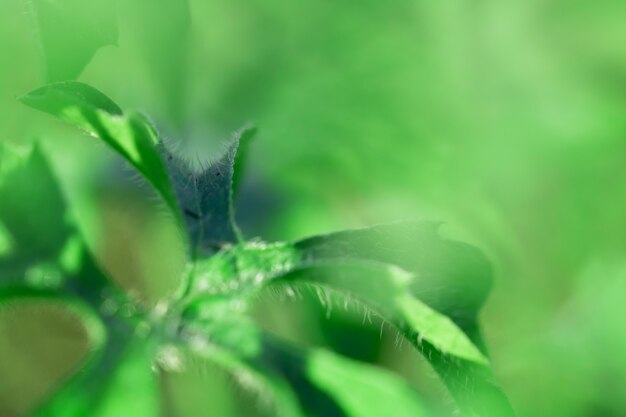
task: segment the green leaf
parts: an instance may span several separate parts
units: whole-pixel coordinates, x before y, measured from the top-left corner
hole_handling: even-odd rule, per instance
[[[50,264],[55,262],[64,246],[73,233],[72,228],[66,220],[66,209],[62,194],[50,167],[38,146],[28,155],[18,155],[4,146],[0,148],[2,155],[2,168],[3,174],[0,180],[0,221],[11,244],[11,251],[4,257],[0,266],[0,285],[3,284],[4,277],[11,276],[22,279],[29,268],[39,264]]]
[[[489,415],[506,416],[514,415],[506,398],[496,383],[486,358],[480,350],[452,320],[423,303],[408,292],[414,281],[414,277],[395,266],[374,262],[349,264],[345,263],[324,264],[296,269],[273,281],[269,288],[282,286],[287,293],[301,290],[307,287],[314,289],[329,312],[333,308],[354,305],[365,307],[367,316],[377,315],[397,328],[409,342],[415,346],[431,364],[441,377],[464,415],[475,416]]]
[[[418,396],[417,392],[398,376],[388,371],[341,357],[327,350],[316,349],[308,352],[307,359],[307,376],[311,382],[335,400],[348,416],[357,417],[377,417],[386,415],[393,409],[396,417],[416,417],[428,415]]]
[[[0,166],[4,174],[0,178],[0,221],[10,239],[11,251],[3,255],[0,265],[0,289],[16,285],[24,285],[36,289],[55,289],[63,292],[80,296],[94,308],[98,309],[102,300],[102,293],[104,289],[122,299],[118,289],[107,279],[91,256],[82,238],[69,218],[61,190],[53,172],[41,150],[37,145],[30,153],[14,153],[5,146],[0,148]],[[4,164],[9,159],[11,164]]]
[[[122,110],[112,100],[96,89],[80,82],[69,81],[46,85],[26,94],[20,98],[23,103],[38,110],[45,112],[76,126],[93,136],[100,138],[116,151],[142,174],[156,189],[161,195],[166,203],[176,212],[176,206],[164,165],[156,149],[157,139],[156,131],[143,116],[137,113],[124,114]]]
[[[366,261],[377,261],[397,266],[413,274],[417,279],[413,280],[410,287],[411,294],[432,308],[449,317],[468,334],[471,339],[482,349],[482,342],[477,325],[477,315],[489,292],[492,284],[492,271],[489,263],[478,249],[467,244],[442,238],[438,231],[440,224],[433,222],[401,222],[361,229],[345,231],[305,239],[295,243],[295,247],[301,251],[304,265],[327,261],[337,262]]]
[[[161,147],[178,204],[182,213],[194,255],[200,255],[213,253],[226,245],[240,240],[240,233],[235,223],[233,204],[233,186],[236,157],[240,143],[247,143],[254,134],[254,129],[244,129],[236,133],[221,157],[204,167],[200,171],[192,169],[191,164],[179,157],[172,154],[165,146]]]
[[[428,341],[438,350],[446,354],[454,356],[462,359],[480,364],[488,365],[488,361],[479,349],[469,338],[450,318],[437,312],[413,296],[407,294],[398,298],[396,302],[407,324],[418,332],[418,338]]]
[[[33,413],[33,417],[81,417],[87,415],[102,417],[113,417],[129,413],[129,415],[150,417],[158,414],[158,401],[157,388],[151,368],[151,353],[145,340],[133,336],[132,330],[127,324],[115,319],[106,322],[107,335],[106,342],[98,348],[89,360],[80,370]]]
[[[239,144],[237,152],[235,156],[232,184],[232,190],[233,200],[235,200],[238,194],[239,190],[246,167],[249,153],[250,146],[257,132],[257,128],[251,127],[242,129],[242,130],[239,136]]]
[[[210,335],[202,336],[195,334],[191,343],[183,342],[183,347],[189,350],[192,354],[220,367],[230,373],[240,385],[242,389],[255,392],[264,401],[270,401],[272,411],[271,415],[278,417],[304,417],[297,399],[287,380],[278,373],[255,360],[254,357],[237,355],[226,346],[218,346],[208,342]]]
[[[287,344],[267,334],[264,338],[264,354],[256,361],[270,367],[285,377],[296,392],[304,410],[311,416],[325,417],[330,416],[369,417],[385,415],[393,408],[394,415],[409,416],[420,416],[427,415],[417,392],[398,376],[386,370],[352,360],[323,349],[301,349]]]
[[[99,48],[108,45],[114,45],[117,41],[117,26],[115,12],[115,2],[104,0],[92,0],[88,1],[76,0],[33,0],[28,2],[38,28],[45,58],[46,66],[46,78],[48,82],[76,79],[81,72]]]
[[[24,285],[19,285],[6,286],[0,287],[0,307],[6,303],[27,300],[37,300],[48,303],[55,303],[61,305],[72,313],[78,316],[87,333],[92,345],[96,347],[102,345],[106,338],[104,327],[98,317],[94,314],[92,309],[81,299],[72,295],[65,294],[57,290],[34,288]]]
[[[187,109],[185,103],[189,89],[189,55],[191,19],[188,0],[134,0],[120,3],[121,16],[127,19],[124,33],[127,46],[136,45],[136,50],[131,51],[136,54],[145,62],[148,79],[152,82],[159,101],[163,103],[170,122],[182,131]]]
[[[111,100],[93,87],[77,82],[63,82],[44,86],[23,96],[20,101],[34,108],[53,115],[80,128],[90,134],[103,140],[122,156],[151,182],[172,210],[182,218],[190,239],[193,255],[211,253],[228,243],[239,241],[239,232],[234,222],[233,193],[234,169],[243,165],[243,157],[236,157],[240,143],[247,144],[254,134],[255,129],[247,128],[237,132],[222,156],[199,172],[192,169],[189,163],[174,155],[158,140],[156,131],[144,117],[135,113],[127,115]]]
[[[369,306],[375,313],[403,330],[408,339],[416,332],[419,336],[418,345],[423,341],[427,341],[443,353],[483,365],[488,363],[486,358],[461,329],[451,320],[411,295],[410,288],[415,279],[412,275],[393,265],[372,262],[353,263],[321,264],[308,267],[296,268],[275,282],[288,286],[308,284],[317,289],[320,300],[328,309],[332,309],[334,304],[341,305],[355,302]]]

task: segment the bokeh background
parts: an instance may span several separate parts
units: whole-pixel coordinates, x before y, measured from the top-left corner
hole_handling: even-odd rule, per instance
[[[215,157],[232,132],[249,122],[259,127],[237,216],[247,236],[273,241],[403,219],[442,220],[445,235],[475,244],[487,253],[495,268],[496,285],[481,317],[495,372],[520,416],[626,416],[626,185],[626,6],[619,0],[524,0],[360,1],[190,0],[188,10],[177,1],[134,0],[117,4],[119,31],[117,44],[100,49],[78,78],[104,92],[125,108],[138,108],[149,114],[164,135],[201,159]],[[27,1],[3,0],[0,5],[0,140],[19,146],[41,139],[75,212],[97,255],[120,283],[153,301],[174,288],[182,263],[181,239],[151,192],[110,150],[68,127],[20,104],[15,98],[45,83],[45,68],[39,36]],[[31,408],[65,371],[74,366],[86,344],[79,327],[54,309],[16,308],[0,315],[0,415],[17,416]],[[449,407],[434,373],[407,348],[395,347],[393,337],[357,329],[362,319],[345,316],[332,332],[320,331],[319,316],[295,305],[288,318],[260,306],[262,320],[276,331],[303,344],[330,345],[367,361],[378,362],[405,375],[444,416]],[[181,415],[200,416],[207,382],[192,372],[167,378],[165,390]]]

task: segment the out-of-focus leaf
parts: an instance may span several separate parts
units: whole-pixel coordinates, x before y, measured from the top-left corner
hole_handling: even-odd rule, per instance
[[[415,277],[410,286],[410,293],[432,308],[446,315],[462,328],[477,345],[482,348],[482,342],[476,323],[478,311],[484,302],[490,290],[492,282],[492,271],[489,263],[478,249],[467,244],[442,238],[438,231],[440,224],[432,222],[403,222],[392,224],[339,232],[305,239],[295,243],[295,247],[301,251],[304,264],[328,261],[335,262],[369,260],[392,264],[412,273]]]
[[[106,287],[110,287],[111,291],[117,291],[113,285],[107,280],[88,252],[83,240],[68,218],[68,214],[62,192],[51,168],[38,145],[29,153],[12,153],[11,159],[7,156],[11,151],[5,146],[0,148],[1,154],[0,162],[11,160],[11,164],[0,164],[6,169],[0,179],[0,220],[10,241],[11,251],[1,258],[0,267],[0,288],[15,285],[25,285],[35,289],[55,289],[80,296],[97,309],[101,301],[101,291]]]
[[[372,263],[349,264],[345,263],[318,265],[297,269],[275,280],[275,285],[284,285],[286,293],[302,291],[308,286],[313,288],[329,312],[332,308],[355,304],[365,307],[368,315],[375,314],[396,327],[409,342],[413,344],[434,367],[450,391],[464,415],[473,416],[491,415],[505,417],[514,415],[506,397],[496,383],[486,358],[480,350],[452,320],[423,303],[409,292],[413,279],[411,275],[395,266]]]
[[[279,417],[302,417],[306,415],[301,410],[296,396],[287,380],[273,370],[261,365],[251,357],[247,355],[236,355],[225,346],[218,347],[214,344],[206,343],[206,339],[201,334],[194,334],[192,343],[185,344],[192,354],[220,367],[231,374],[239,384],[241,389],[252,391],[265,402],[270,401],[271,415]]]
[[[3,163],[3,175],[0,181],[0,217],[16,248],[0,265],[0,306],[7,301],[33,299],[61,304],[78,315],[89,336],[93,352],[84,368],[68,381],[62,381],[60,391],[52,392],[50,398],[33,415],[44,417],[75,417],[87,415],[106,416],[118,416],[122,409],[127,411],[129,403],[133,405],[133,415],[156,415],[156,396],[142,391],[150,388],[146,376],[151,377],[150,364],[145,365],[146,352],[133,353],[134,357],[128,357],[129,342],[133,339],[133,325],[115,313],[124,309],[128,300],[105,276],[93,260],[70,222],[66,220],[67,214],[62,194],[51,169],[39,148],[35,147],[31,154],[19,159],[15,154],[9,167]],[[7,161],[7,150],[3,148],[1,161]],[[134,400],[129,402],[122,394],[132,395]]]
[[[38,110],[45,112],[76,126],[88,133],[103,140],[139,171],[156,189],[161,195],[167,204],[175,211],[175,204],[165,167],[155,147],[158,141],[156,132],[144,117],[137,113],[124,114],[120,107],[109,98],[95,88],[79,82],[69,81],[47,85],[30,92],[20,98],[22,102]]]
[[[34,0],[27,2],[30,6],[39,31],[46,63],[46,78],[48,82],[63,81],[77,78],[80,73],[92,58],[98,49],[107,45],[114,45],[117,41],[117,27],[115,7],[115,2],[104,0]]]
[[[163,101],[170,122],[181,130],[186,112],[185,101],[187,97],[188,83],[188,62],[191,20],[188,0],[134,0],[124,2],[120,5],[121,15],[127,19],[124,32],[129,43],[135,43],[137,54],[142,58],[146,65],[146,72],[155,86],[155,90]]]
[[[138,114],[127,115],[111,100],[93,87],[77,82],[64,82],[47,85],[31,92],[21,98],[22,102],[34,108],[53,115],[80,128],[90,134],[103,140],[120,154],[150,181],[175,213],[182,216],[189,235],[193,253],[211,253],[225,244],[239,241],[239,233],[234,221],[233,200],[234,165],[239,169],[243,164],[243,156],[236,157],[240,143],[247,144],[256,131],[249,127],[236,133],[222,156],[198,172],[192,168],[188,162],[170,152],[158,139],[155,130],[145,118]]]
[[[192,253],[197,254],[212,253],[226,244],[237,242],[241,237],[234,220],[233,199],[233,187],[235,164],[239,167],[242,163],[237,154],[240,143],[246,144],[254,134],[254,129],[244,129],[236,133],[221,157],[199,170],[192,169],[191,164],[179,157],[172,154],[165,146],[161,147],[177,201],[182,213],[192,246]]]
[[[283,343],[268,335],[263,335],[259,329],[249,332],[249,336],[257,339],[256,344],[262,346],[261,350],[241,350],[236,341],[229,338],[225,339],[208,328],[188,327],[186,334],[190,341],[187,345],[192,352],[228,370],[246,383],[241,388],[257,391],[260,395],[271,398],[276,416],[346,416],[361,417],[378,416],[384,411],[400,409],[401,415],[414,416],[426,415],[417,393],[398,377],[387,371],[353,361],[323,350],[302,351]],[[219,322],[223,314],[214,318]],[[231,327],[237,326],[231,322]],[[300,407],[305,413],[301,414]]]
[[[426,412],[417,392],[399,377],[388,371],[352,360],[323,349],[302,350],[289,346],[269,335],[265,335],[263,355],[258,360],[262,363],[271,367],[284,376],[296,392],[303,407],[309,415],[322,417],[333,416],[366,417],[384,415],[393,409],[394,415],[407,416],[425,416]]]
[[[415,278],[405,271],[393,265],[369,262],[371,263],[353,263],[323,264],[295,269],[275,282],[290,285],[308,284],[319,287],[320,300],[330,312],[334,305],[350,304],[352,302],[364,304],[373,309],[373,313],[378,314],[401,329],[409,339],[413,333],[419,334],[419,345],[423,341],[427,341],[445,354],[474,362],[483,365],[487,365],[487,359],[455,323],[444,315],[431,308],[410,294],[410,287]]]
[[[17,169],[24,164],[30,154],[30,150],[26,150],[21,148],[12,147],[7,144],[0,144],[0,184],[3,182],[7,175],[10,175],[13,170]]]
[[[78,316],[86,330],[92,345],[97,346],[102,345],[106,339],[105,330],[97,316],[93,312],[82,300],[74,296],[66,294],[54,289],[47,289],[33,288],[26,285],[15,285],[0,287],[0,304],[24,300],[38,300],[48,303],[57,303],[68,309],[72,313]]]
[[[427,416],[426,412],[416,392],[398,376],[378,368],[347,359],[325,350],[314,350],[307,353],[307,375],[311,382],[332,397],[346,412],[347,416],[360,417],[376,417],[384,415],[393,409],[394,416],[401,417],[412,417]]]
[[[129,413],[133,415],[149,417],[158,414],[158,399],[154,374],[151,370],[151,357],[146,341],[133,336],[132,329],[128,324],[116,319],[110,319],[106,324],[107,333],[106,342],[98,348],[86,364],[56,392],[33,413],[33,417],[79,417],[87,415],[102,417],[111,417]]]
[[[0,263],[0,280],[4,280],[7,276],[24,279],[28,268],[38,264],[50,264],[55,262],[72,233],[71,229],[66,220],[66,209],[60,189],[50,168],[39,147],[35,147],[29,155],[15,155],[9,159],[8,155],[11,151],[6,147],[0,147],[3,162],[11,160],[11,163],[2,164],[4,173],[0,179],[0,219],[12,246],[11,251]]]
[[[106,369],[111,374],[109,386],[105,388],[96,410],[89,414],[98,417],[114,417],[122,415],[131,415],[141,417],[152,417],[160,414],[160,400],[157,382],[157,375],[153,370],[153,354],[150,341],[139,338],[135,336],[128,346],[116,369]]]

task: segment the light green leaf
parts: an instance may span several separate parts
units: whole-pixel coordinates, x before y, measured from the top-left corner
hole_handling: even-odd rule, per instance
[[[81,72],[99,48],[108,45],[114,45],[117,41],[117,26],[115,8],[115,2],[104,0],[33,0],[28,3],[39,31],[46,63],[46,78],[48,82],[76,79]]]
[[[152,417],[160,414],[160,397],[156,374],[153,370],[153,348],[148,340],[135,338],[130,344],[117,365],[117,369],[109,369],[111,376],[105,391],[99,401],[97,408],[92,411],[88,410],[90,415],[97,417],[115,417],[125,415],[130,415],[140,417]],[[116,343],[124,343],[123,340]]]
[[[131,52],[140,57],[145,64],[148,80],[152,82],[157,96],[172,124],[182,130],[186,114],[186,100],[189,90],[189,50],[191,35],[191,19],[188,0],[134,0],[120,2],[121,17],[126,19],[124,30],[125,39],[128,47],[136,46]]]
[[[109,288],[111,292],[117,292],[115,286],[107,280],[88,252],[82,238],[69,218],[61,189],[49,164],[39,147],[35,147],[30,153],[13,153],[12,162],[0,178],[0,220],[10,241],[12,251],[5,253],[0,264],[0,288],[15,285],[25,285],[35,289],[57,289],[66,293],[79,294],[96,309],[101,301],[101,293],[104,288]],[[2,161],[6,161],[7,147],[0,147]]]
[[[326,350],[316,349],[308,352],[307,359],[307,375],[311,382],[332,397],[338,403],[348,416],[355,417],[377,417],[387,415],[392,409],[395,417],[419,417],[428,415],[416,391],[398,376],[388,371],[345,358]]]
[[[257,133],[257,129],[253,127],[242,129],[239,135],[239,144],[237,152],[235,156],[233,173],[232,184],[232,190],[233,200],[235,200],[238,194],[239,188],[242,182],[246,167],[250,148],[252,141]]]
[[[263,339],[264,343],[263,354],[254,361],[261,366],[268,367],[284,377],[292,387],[308,416],[322,417],[331,416],[364,417],[386,415],[390,410],[394,410],[394,415],[423,417],[426,413],[417,392],[399,377],[388,371],[349,359],[323,349],[303,349],[297,348],[266,334]]]
[[[35,289],[24,286],[0,287],[0,307],[9,301],[39,300],[48,304],[58,304],[77,316],[84,327],[88,336],[90,347],[90,353],[84,365],[67,381],[60,381],[61,388],[52,392],[50,397],[31,414],[36,417],[79,417],[87,415],[112,416],[117,414],[95,414],[105,406],[110,407],[110,402],[120,401],[120,392],[105,395],[114,389],[109,386],[111,380],[120,379],[120,375],[125,377],[128,372],[122,368],[122,371],[116,370],[118,365],[129,358],[129,352],[133,352],[141,358],[146,358],[146,353],[142,351],[131,351],[129,342],[132,338],[132,328],[126,323],[112,317],[102,320],[82,299],[52,290]],[[136,388],[126,382],[126,386],[119,388],[127,391],[137,392]],[[139,402],[136,396],[132,404]],[[150,367],[146,366],[147,372],[150,373]],[[135,383],[140,381],[133,379]],[[154,414],[142,414],[148,416]]]
[[[35,289],[23,286],[0,287],[0,307],[8,301],[40,300],[48,304],[58,304],[77,316],[87,332],[90,346],[90,353],[85,362],[68,380],[59,382],[59,389],[52,392],[49,397],[32,412],[32,417],[81,417],[86,415],[102,417],[113,417],[131,411],[132,415],[149,417],[158,414],[158,399],[151,369],[151,350],[147,340],[136,337],[130,324],[116,317],[110,316],[100,316],[81,299],[55,291]]]
[[[6,258],[12,255],[14,249],[14,245],[13,240],[5,226],[0,222],[0,259]]]

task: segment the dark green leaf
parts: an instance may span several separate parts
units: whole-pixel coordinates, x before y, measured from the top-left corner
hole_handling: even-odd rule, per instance
[[[55,289],[65,293],[78,295],[98,310],[102,301],[101,294],[106,287],[112,294],[119,291],[107,280],[92,258],[75,226],[70,221],[62,193],[51,167],[37,145],[29,154],[22,154],[10,151],[8,147],[0,147],[0,170],[3,174],[0,178],[0,221],[10,238],[12,247],[10,251],[0,258],[0,288],[18,285],[25,285],[35,289]]]
[[[403,222],[355,230],[338,232],[306,239],[295,243],[296,248],[301,251],[305,264],[327,261],[337,262],[366,260],[377,261],[394,265],[414,274],[417,278],[411,283],[411,293],[427,305],[451,318],[482,348],[482,344],[476,325],[476,317],[489,292],[492,282],[492,271],[488,262],[480,251],[468,244],[442,238],[438,231],[440,224],[431,222],[413,223]]]
[[[190,349],[195,354],[224,367],[247,381],[248,389],[252,388],[272,399],[276,411],[271,415],[286,416],[300,416],[299,407],[309,416],[330,417],[336,416],[371,417],[382,415],[381,412],[398,408],[402,410],[400,415],[419,416],[426,414],[417,394],[399,377],[381,369],[350,360],[321,349],[304,351],[288,346],[268,335],[264,335],[258,330],[249,332],[249,336],[257,338],[256,345],[262,346],[262,350],[242,351],[235,341],[221,338],[209,329],[203,329],[186,335],[191,338]]]
[[[265,282],[292,269],[299,259],[298,253],[290,244],[281,242],[267,243],[260,241],[247,241],[229,247],[208,258],[200,259],[195,262],[193,268],[189,270],[185,280],[189,297],[203,297],[220,294],[224,295],[228,294],[236,296],[243,293],[254,291]]]
[[[138,337],[130,323],[116,316],[91,308],[82,299],[52,290],[35,289],[26,286],[0,287],[0,307],[9,301],[40,300],[48,304],[53,303],[58,304],[77,316],[84,327],[89,339],[90,353],[82,367],[66,380],[59,382],[59,389],[53,390],[48,398],[31,415],[35,417],[80,417],[84,416],[113,417],[128,413],[137,416],[151,417],[158,414],[158,400],[154,378],[154,374],[151,370],[153,352],[149,340]]]
[[[46,78],[48,82],[69,80],[77,78],[80,73],[100,47],[116,44],[117,40],[117,26],[115,12],[115,2],[104,0],[33,0],[28,3],[31,7],[39,31],[46,63]]]
[[[161,195],[166,203],[175,211],[175,204],[165,167],[156,149],[157,137],[155,130],[142,115],[136,113],[124,114],[120,108],[110,99],[98,90],[83,83],[70,81],[50,84],[35,90],[21,97],[22,102],[36,109],[48,113],[80,128],[86,132],[103,140],[139,171],[156,189]]]
[[[12,244],[11,252],[0,261],[0,281],[12,276],[23,280],[29,268],[40,265],[45,269],[46,265],[54,264],[73,233],[66,219],[66,209],[61,192],[50,167],[39,148],[35,147],[29,155],[18,155],[5,146],[0,148],[3,174],[0,178],[0,221]],[[33,269],[32,274],[38,274]]]
[[[401,417],[412,417],[427,416],[426,411],[417,394],[409,385],[398,376],[378,368],[341,357],[329,351],[318,349],[307,352],[307,375],[313,384],[333,398],[350,417],[375,417],[386,415],[390,410],[394,410],[394,416]]]
[[[235,224],[233,208],[233,185],[236,157],[240,143],[249,141],[254,133],[254,129],[245,129],[236,133],[223,155],[215,161],[203,167],[199,171],[192,168],[190,163],[175,155],[163,146],[162,150],[176,198],[183,216],[194,254],[201,254],[212,253],[226,244],[236,242],[240,239],[239,232]]]
[[[233,200],[236,199],[245,171],[247,163],[250,146],[257,131],[256,128],[243,128],[239,137],[239,146],[235,157],[232,184],[232,188]]]

